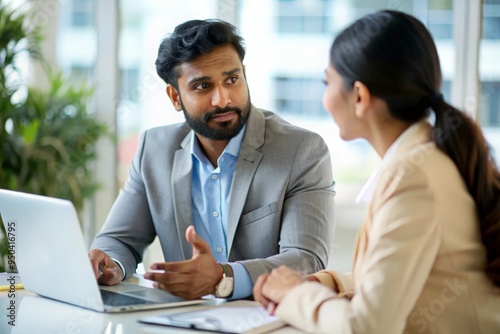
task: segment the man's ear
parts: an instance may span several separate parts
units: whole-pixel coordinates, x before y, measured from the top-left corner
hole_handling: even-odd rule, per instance
[[[181,102],[180,95],[177,90],[173,85],[167,83],[166,92],[170,99],[176,111],[180,111],[182,110],[182,106]]]
[[[359,81],[355,81],[353,88],[355,95],[355,113],[357,117],[361,118],[365,116],[369,112],[371,101],[371,93],[366,85]]]

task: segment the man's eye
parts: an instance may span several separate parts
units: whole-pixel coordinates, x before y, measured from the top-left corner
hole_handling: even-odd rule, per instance
[[[193,88],[196,90],[203,90],[208,88],[210,86],[206,83],[202,83],[197,85]]]
[[[237,82],[238,78],[236,77],[230,77],[228,81],[233,84]]]

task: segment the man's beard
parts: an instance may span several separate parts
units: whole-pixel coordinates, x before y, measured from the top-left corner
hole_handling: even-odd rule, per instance
[[[249,116],[251,105],[250,98],[249,96],[248,101],[243,110],[237,106],[223,108],[217,107],[206,113],[201,118],[195,118],[189,115],[181,100],[181,105],[186,121],[192,130],[196,133],[206,138],[213,140],[224,141],[229,140],[237,135],[241,130],[245,124]],[[210,127],[208,123],[213,116],[220,114],[226,113],[229,112],[235,112],[237,115],[237,119],[235,124],[231,126],[231,122],[224,122],[218,123],[218,128]]]

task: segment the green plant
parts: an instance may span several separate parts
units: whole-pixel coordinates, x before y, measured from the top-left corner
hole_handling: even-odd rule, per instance
[[[92,164],[96,157],[95,145],[102,136],[110,136],[106,124],[96,119],[94,115],[88,112],[87,107],[92,97],[93,90],[87,86],[76,87],[58,71],[54,71],[45,66],[45,70],[49,83],[49,88],[44,91],[22,84],[16,61],[21,53],[27,53],[43,62],[39,52],[40,35],[39,30],[28,27],[29,13],[21,13],[11,9],[0,0],[0,188],[9,189],[67,199],[73,202],[78,211],[82,209],[84,201],[98,189],[98,185],[93,179],[91,170]],[[0,243],[0,271],[2,271],[4,256],[7,247],[5,233]]]

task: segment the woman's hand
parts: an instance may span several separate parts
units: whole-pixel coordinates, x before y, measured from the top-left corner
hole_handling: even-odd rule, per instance
[[[281,266],[272,270],[270,274],[261,275],[256,282],[253,289],[254,299],[263,305],[267,309],[270,314],[273,314],[276,307],[291,290],[306,280],[303,277],[291,269],[285,266]]]

